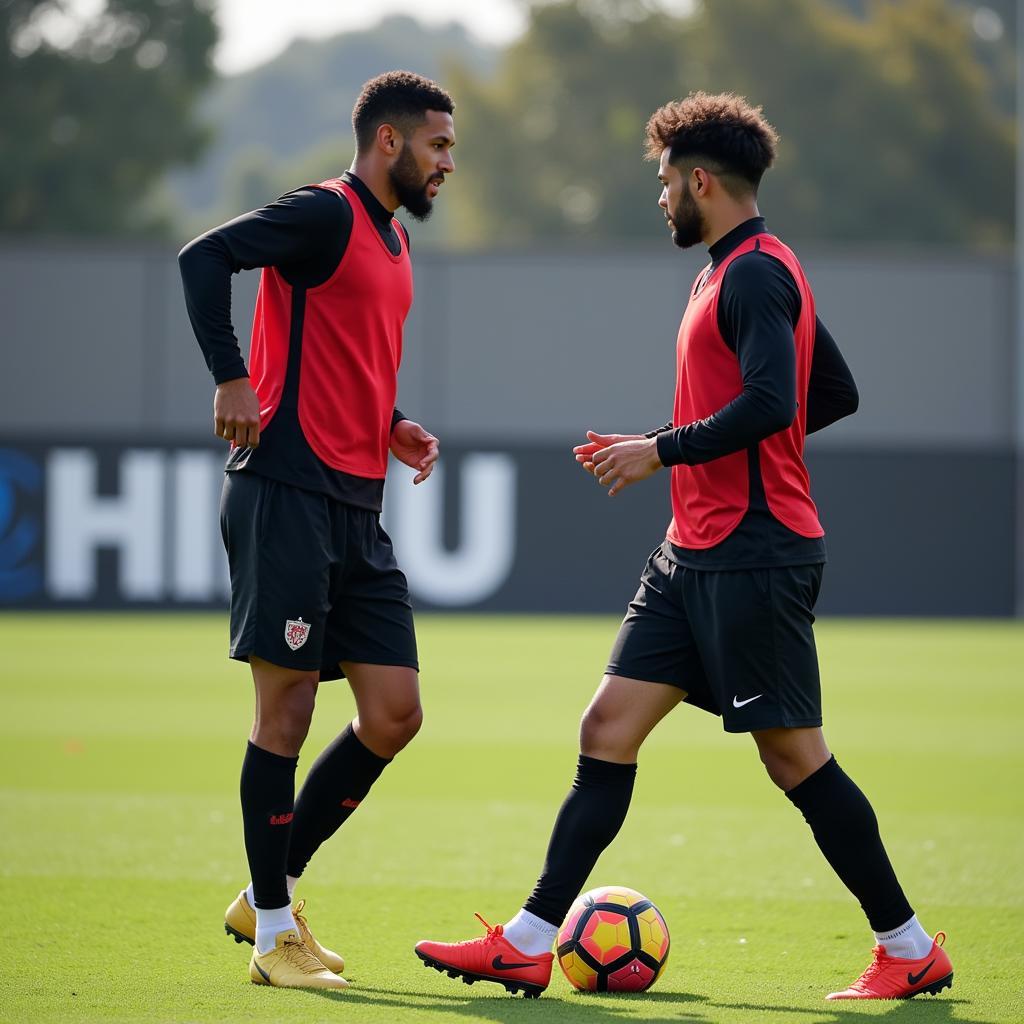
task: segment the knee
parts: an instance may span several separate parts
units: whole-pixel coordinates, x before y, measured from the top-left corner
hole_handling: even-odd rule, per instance
[[[608,713],[599,700],[590,704],[583,714],[580,723],[580,749],[583,754],[604,759],[620,759],[631,752],[624,748],[618,733],[616,718]]]
[[[277,726],[282,735],[286,736],[297,752],[301,747],[308,733],[315,703],[315,681],[312,685],[305,683],[290,688],[288,693],[277,709]]]
[[[760,759],[770,779],[776,786],[785,791],[796,785],[800,780],[794,778],[794,765],[784,752],[761,747],[759,751]]]
[[[772,782],[783,791],[789,791],[801,783],[826,762],[830,754],[822,742],[820,748],[797,745],[775,744],[762,741],[758,743],[759,756]]]
[[[370,715],[360,715],[358,719],[358,734],[363,744],[380,756],[389,758],[393,757],[408,745],[418,733],[423,723],[423,707],[417,702],[403,708],[390,709],[387,713],[376,712]]]
[[[287,756],[297,756],[308,733],[315,704],[317,685],[317,675],[301,676],[283,689],[272,702],[263,701],[258,712],[254,735],[259,745]]]
[[[598,741],[602,730],[602,716],[600,710],[592,703],[583,713],[580,720],[579,736],[581,749],[584,753]]]
[[[417,703],[414,707],[410,708],[406,714],[395,724],[395,740],[400,744],[399,749],[403,748],[409,744],[421,729],[424,717],[421,705]]]

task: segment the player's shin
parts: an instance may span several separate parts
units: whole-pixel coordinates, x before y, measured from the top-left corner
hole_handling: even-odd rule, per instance
[[[298,759],[275,754],[249,742],[243,763],[240,786],[246,852],[251,875],[257,921],[255,938],[258,951],[262,953],[274,948],[276,934],[296,928],[290,909],[290,900],[285,879],[294,804],[294,778]]]
[[[297,878],[301,875],[310,859],[320,845],[339,829],[359,805],[390,761],[372,752],[362,743],[350,724],[320,755],[313,764],[296,800],[287,863],[287,874]]]
[[[877,937],[884,935],[894,944],[890,955],[910,957],[925,955],[933,941],[920,927],[898,881],[880,837],[877,819],[868,799],[832,757],[827,763],[785,794],[804,816],[822,853],[841,880],[860,903]]]
[[[532,955],[550,950],[558,928],[604,849],[612,842],[623,824],[630,802],[636,774],[636,764],[620,764],[581,755],[572,787],[559,812],[549,843],[544,869],[533,892],[518,915],[504,927],[505,937],[517,948]]]

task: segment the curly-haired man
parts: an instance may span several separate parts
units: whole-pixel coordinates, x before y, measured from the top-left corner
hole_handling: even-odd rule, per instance
[[[471,979],[492,980],[537,996],[549,982],[556,931],[593,867],[622,825],[631,798],[639,749],[652,729],[681,701],[721,716],[726,731],[751,734],[770,778],[803,814],[826,860],[861,904],[876,936],[874,959],[861,978],[829,999],[898,998],[944,989],[953,982],[950,958],[917,921],[887,857],[870,802],[833,758],[823,738],[818,664],[811,623],[827,554],[803,459],[804,436],[856,411],[857,389],[835,342],[816,315],[813,293],[794,252],[767,231],[757,205],[759,181],[775,159],[777,134],[758,110],[736,95],[696,93],[657,110],[647,124],[647,157],[659,162],[660,203],[676,246],[708,245],[710,260],[693,285],[677,338],[677,378],[673,421],[644,435],[596,434],[574,449],[577,459],[611,495],[670,466],[673,517],[664,541],[650,556],[615,643],[605,675],[582,720],[577,775],[555,822],[542,875],[518,915],[479,939],[456,944],[420,942],[415,951],[429,965]]]

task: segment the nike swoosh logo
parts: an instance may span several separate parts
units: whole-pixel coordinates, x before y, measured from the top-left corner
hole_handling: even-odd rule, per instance
[[[734,696],[733,701],[733,706],[736,708],[740,708],[758,699],[764,694],[759,694],[755,696],[742,701],[738,700],[737,696]]]
[[[518,963],[508,963],[504,962],[501,955],[497,955],[492,961],[492,967],[497,970],[509,970],[537,966],[536,962]]]
[[[908,972],[907,978],[909,985],[916,985],[923,979],[935,962],[934,958],[921,972],[916,975]]]

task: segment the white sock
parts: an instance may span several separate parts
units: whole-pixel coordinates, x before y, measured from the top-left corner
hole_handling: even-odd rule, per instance
[[[298,930],[289,905],[284,907],[271,909],[256,908],[257,923],[256,930],[256,948],[258,953],[263,954],[275,948],[277,935],[284,931]]]
[[[514,947],[527,955],[534,956],[550,952],[557,935],[558,927],[524,910],[520,910],[510,922],[503,927],[503,934]]]
[[[289,901],[293,901],[294,892],[298,879],[297,877],[286,875],[286,882]],[[250,881],[246,889],[246,898],[250,906],[255,909],[255,900],[252,882]]]
[[[918,921],[915,915],[897,929],[883,933],[874,933],[876,942],[883,946],[888,956],[907,959],[921,959],[930,953],[934,939],[926,933]]]

